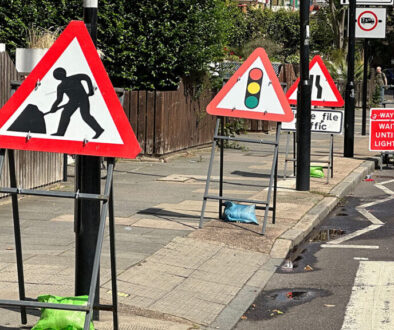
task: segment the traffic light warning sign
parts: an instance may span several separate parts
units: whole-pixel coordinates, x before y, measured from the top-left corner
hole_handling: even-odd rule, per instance
[[[293,120],[293,114],[279,81],[275,73],[264,49],[258,47],[240,67],[214,98],[207,107],[207,112],[212,115],[262,120],[284,122],[288,122]]]
[[[339,107],[343,107],[344,101],[334,82],[327,69],[322,59],[318,54],[312,60],[309,67],[310,73],[310,79],[312,88],[311,97],[311,105],[314,106]],[[298,86],[300,79],[299,77],[295,82],[289,89],[286,94],[288,98],[290,104],[297,104],[297,96]]]

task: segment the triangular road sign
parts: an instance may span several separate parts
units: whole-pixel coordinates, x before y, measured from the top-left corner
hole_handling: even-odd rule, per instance
[[[209,104],[207,107],[207,112],[213,115],[262,120],[284,122],[292,121],[293,117],[293,113],[283,91],[279,81],[264,49],[258,47],[247,59],[234,74]]]
[[[310,75],[310,79],[312,84],[311,99],[311,105],[314,106],[339,107],[343,107],[344,101],[334,82],[327,69],[322,59],[319,55],[316,55],[310,63],[309,67]],[[288,98],[290,104],[297,104],[297,94],[298,86],[300,79],[299,77],[295,82],[289,89],[286,94]]]
[[[135,158],[140,151],[140,147],[98,54],[84,23],[80,21],[72,21],[13,95],[0,111],[0,148],[53,152],[111,157]]]

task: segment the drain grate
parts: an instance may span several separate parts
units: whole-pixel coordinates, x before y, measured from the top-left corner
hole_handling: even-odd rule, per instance
[[[320,230],[317,234],[310,238],[309,242],[325,242],[336,239],[337,238],[346,234],[347,233],[343,230],[339,229],[323,229],[325,230]]]

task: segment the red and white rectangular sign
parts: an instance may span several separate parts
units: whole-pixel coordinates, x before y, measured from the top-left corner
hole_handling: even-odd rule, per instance
[[[370,126],[370,139],[369,147],[370,151],[394,151],[394,108],[381,108],[377,109],[371,109]]]

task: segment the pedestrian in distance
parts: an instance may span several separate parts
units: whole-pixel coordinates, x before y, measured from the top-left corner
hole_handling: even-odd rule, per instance
[[[380,87],[379,88],[380,94],[380,104],[383,104],[384,98],[385,85],[386,87],[387,85],[387,79],[385,75],[382,71],[382,69],[379,65],[376,69],[376,73],[375,80],[376,86]]]

